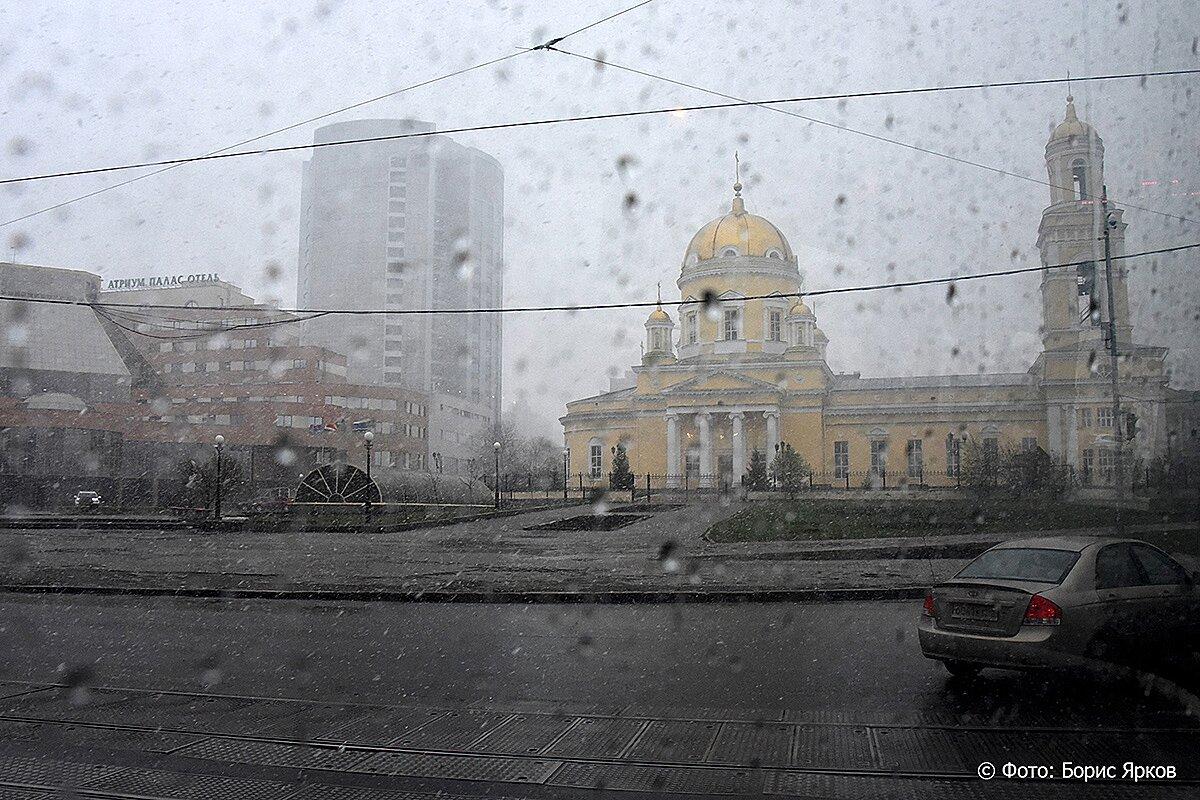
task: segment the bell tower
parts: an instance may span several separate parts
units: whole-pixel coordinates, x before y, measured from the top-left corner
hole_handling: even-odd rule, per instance
[[[1074,264],[1043,271],[1041,287],[1043,351],[1098,349],[1102,352],[1108,313],[1102,238],[1104,220],[1100,201],[1104,184],[1103,142],[1093,127],[1078,118],[1072,96],[1068,96],[1065,117],[1053,130],[1045,150],[1051,202],[1042,215],[1037,242],[1043,265]],[[1121,260],[1113,263],[1114,312],[1119,342],[1129,344],[1131,335],[1125,274]],[[1108,206],[1116,225],[1110,229],[1113,256],[1123,255],[1125,225],[1121,210]]]
[[[1047,451],[1064,463],[1083,471],[1090,469],[1086,454],[1115,447],[1113,435],[1122,429],[1113,425],[1091,427],[1091,415],[1111,402],[1108,288],[1104,255],[1104,146],[1094,127],[1078,118],[1072,96],[1068,96],[1064,120],[1053,129],[1045,150],[1051,204],[1042,213],[1037,242],[1043,267],[1041,285],[1043,351],[1039,357],[1041,385],[1046,404]],[[1160,376],[1164,351],[1132,344],[1125,265],[1125,228],[1121,211],[1109,203],[1108,209],[1112,264],[1112,291],[1117,353],[1128,358],[1125,369],[1146,370]],[[1157,419],[1163,413],[1158,406],[1147,403],[1141,412]]]

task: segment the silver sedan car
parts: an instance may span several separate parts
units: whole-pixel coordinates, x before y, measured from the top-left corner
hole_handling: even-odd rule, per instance
[[[1200,635],[1200,577],[1163,551],[1147,543],[1130,539],[1064,536],[1008,541],[986,551],[949,580],[932,588],[925,599],[919,624],[919,642],[925,657],[941,661],[953,675],[971,674],[982,667],[1024,669],[1090,667],[1099,660],[1122,661],[1167,654],[1173,649],[1195,648]]]

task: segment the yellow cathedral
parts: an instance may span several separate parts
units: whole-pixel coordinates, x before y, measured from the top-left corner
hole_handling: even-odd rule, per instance
[[[605,486],[617,444],[625,447],[634,474],[651,476],[655,486],[718,487],[739,483],[756,448],[770,460],[785,441],[802,455],[823,483],[861,485],[886,476],[886,484],[954,485],[964,438],[975,438],[986,448],[1041,448],[1072,469],[1079,484],[1113,482],[1116,444],[1123,425],[1113,419],[1105,334],[1108,312],[1102,240],[1103,143],[1094,128],[1079,119],[1069,96],[1064,120],[1053,129],[1045,151],[1052,203],[1043,212],[1037,240],[1043,265],[1084,263],[1042,270],[1042,349],[1027,372],[878,378],[832,372],[826,361],[826,338],[811,307],[796,299],[802,291],[802,268],[784,233],[769,220],[749,212],[736,182],[730,211],[700,228],[685,250],[679,278],[678,324],[661,306],[648,315],[643,360],[606,393],[570,402],[562,419],[571,472],[592,486]],[[1129,412],[1126,463],[1146,462],[1165,451],[1166,348],[1133,343],[1123,260],[1113,261],[1113,290],[1123,409]],[[1110,204],[1112,254],[1124,253],[1125,223]]]

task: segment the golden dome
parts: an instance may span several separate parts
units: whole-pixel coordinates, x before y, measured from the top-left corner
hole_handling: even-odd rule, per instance
[[[671,320],[668,314],[660,308],[658,308],[649,315],[648,322],[670,322]]]
[[[1068,95],[1066,113],[1064,121],[1056,126],[1051,135],[1050,140],[1068,139],[1072,137],[1087,137],[1094,133],[1091,126],[1078,119],[1072,96]]]
[[[812,313],[808,306],[802,300],[798,300],[792,307],[789,313],[792,316],[812,316]]]
[[[734,185],[735,195],[730,212],[706,224],[693,237],[686,251],[684,261],[685,265],[716,258],[739,256],[749,256],[763,258],[774,258],[791,264],[795,260],[793,252],[785,237],[774,224],[762,217],[746,212],[741,194],[741,183]]]

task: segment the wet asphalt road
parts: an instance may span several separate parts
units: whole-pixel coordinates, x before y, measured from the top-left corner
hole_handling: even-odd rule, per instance
[[[1137,713],[1179,709],[1175,703],[1129,684],[1081,678],[1042,678],[995,671],[969,682],[949,681],[940,665],[920,656],[914,630],[917,602],[650,606],[421,604],[171,600],[158,598],[42,597],[8,595],[0,600],[0,680],[51,682],[77,680],[96,685],[359,702],[500,705],[528,700],[560,705],[565,710],[593,708],[713,708],[831,713],[855,721],[916,720],[922,715],[970,716],[1009,726],[1066,722],[1117,727],[1132,726]]]

